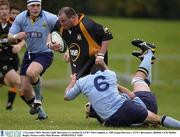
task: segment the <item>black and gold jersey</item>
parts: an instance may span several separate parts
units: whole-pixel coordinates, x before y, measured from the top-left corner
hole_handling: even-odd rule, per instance
[[[79,16],[79,21],[78,25],[73,27],[68,30],[63,30],[62,26],[59,31],[62,35],[63,38],[68,46],[70,57],[72,69],[72,73],[76,73],[78,74],[80,70],[87,61],[96,54],[100,50],[102,42],[103,41],[109,40],[113,38],[112,34],[111,33],[108,29],[107,27],[103,27],[103,26],[95,22],[82,14],[80,15]],[[89,73],[90,69],[91,68],[87,68],[87,74]],[[105,61],[107,64],[107,54],[105,57]],[[56,26],[60,26],[60,24],[61,23],[57,22]]]
[[[8,20],[7,24],[6,24],[3,26],[0,22],[0,60],[2,61],[11,60],[17,56],[17,54],[12,53],[12,47],[8,41],[7,35],[8,35],[9,30],[11,26],[11,24]]]

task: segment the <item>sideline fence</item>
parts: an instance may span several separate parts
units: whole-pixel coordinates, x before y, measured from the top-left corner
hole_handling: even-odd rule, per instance
[[[180,56],[178,55],[159,55],[158,57],[157,55],[156,61],[153,67],[153,74],[152,72],[153,78],[153,84],[166,84],[170,82],[172,83],[170,84],[180,84],[180,74],[176,74],[176,72],[170,72],[168,71],[169,67],[175,67],[179,67],[179,69],[177,68],[175,69],[178,70],[180,70],[180,63]],[[113,61],[115,62],[125,64],[120,66],[124,68],[124,71],[116,71],[118,78],[121,82],[130,82],[134,73],[132,68],[133,68],[134,57],[127,55],[111,55],[109,58],[109,62]],[[44,79],[43,84],[48,85],[63,85],[68,83],[70,74],[70,70],[69,66],[67,65],[67,73],[67,77],[64,79],[51,79],[45,80]],[[168,77],[166,79],[162,79],[160,76],[162,75],[174,75],[173,80],[169,80]],[[173,66],[169,66],[168,63],[173,63]],[[165,74],[160,73],[162,68]],[[163,65],[161,65],[162,62],[167,62]]]

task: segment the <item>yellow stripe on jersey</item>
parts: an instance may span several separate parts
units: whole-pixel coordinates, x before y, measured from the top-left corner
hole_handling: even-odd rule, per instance
[[[63,29],[64,31],[63,27],[60,27],[60,33],[62,37]]]
[[[94,40],[90,35],[86,29],[82,22],[80,22],[80,28],[84,36],[88,43],[89,47],[89,55],[90,57],[94,55],[99,52],[100,48],[100,47]]]

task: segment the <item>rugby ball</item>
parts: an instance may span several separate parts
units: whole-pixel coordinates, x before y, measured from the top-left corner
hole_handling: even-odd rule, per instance
[[[51,35],[51,42],[54,43],[60,44],[62,47],[60,51],[58,52],[64,53],[67,49],[67,45],[66,44],[59,33],[57,31],[53,31]]]

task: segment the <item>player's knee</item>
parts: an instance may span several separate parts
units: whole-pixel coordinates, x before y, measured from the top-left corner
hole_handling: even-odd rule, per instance
[[[33,78],[37,77],[37,76],[36,72],[31,70],[27,70],[26,74],[28,77]]]
[[[20,77],[19,77],[12,79],[9,83],[9,84],[11,87],[15,87],[20,88],[21,82]]]

